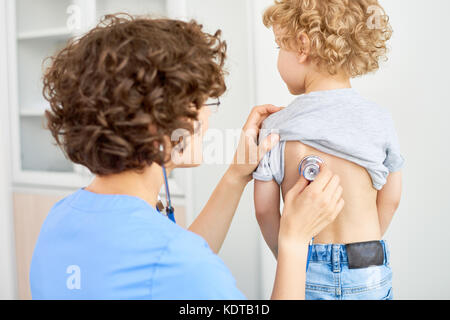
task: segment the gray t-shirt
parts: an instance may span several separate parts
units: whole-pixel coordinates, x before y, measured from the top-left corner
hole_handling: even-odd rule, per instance
[[[315,92],[299,96],[285,109],[270,116],[264,121],[260,135],[260,142],[271,133],[278,133],[280,137],[280,143],[264,156],[253,176],[255,180],[268,181],[274,180],[280,185],[284,178],[284,149],[287,141],[299,141],[320,151],[352,162],[366,169],[372,178],[373,187],[378,190],[382,189],[390,172],[397,172],[403,167],[404,160],[400,153],[400,149],[398,139],[390,113],[385,109],[365,99],[353,89],[340,89],[336,90]]]

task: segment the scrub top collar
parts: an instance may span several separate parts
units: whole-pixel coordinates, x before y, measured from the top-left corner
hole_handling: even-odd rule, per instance
[[[141,208],[153,211],[158,214],[158,211],[153,207],[145,201],[137,197],[126,195],[119,195],[99,194],[88,191],[83,188],[75,193],[69,203],[71,207],[85,211],[95,212],[99,212],[107,210],[113,211],[115,210],[120,211],[124,209],[128,209],[131,207]]]

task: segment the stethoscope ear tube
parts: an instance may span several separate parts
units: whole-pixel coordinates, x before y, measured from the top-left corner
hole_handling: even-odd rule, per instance
[[[162,165],[163,174],[164,176],[165,189],[166,205],[166,209],[165,207],[167,217],[173,222],[176,223],[174,212],[175,210],[172,205],[171,203],[171,199],[168,181],[167,173],[166,169],[164,165]]]

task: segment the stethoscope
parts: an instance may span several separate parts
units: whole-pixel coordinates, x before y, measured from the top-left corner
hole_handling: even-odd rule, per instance
[[[167,173],[166,169],[164,165],[162,165],[162,169],[164,178],[165,188],[165,197],[166,201],[165,214],[172,222],[176,223],[175,216],[174,214],[175,210],[172,205],[170,193],[168,180]],[[158,207],[158,211],[163,214],[163,208],[161,211]]]
[[[164,206],[159,195],[158,196],[158,202],[156,206],[156,208],[159,213],[164,215],[170,220],[174,223],[176,223],[175,214],[174,215],[175,210],[172,205],[171,201],[171,197],[169,188],[168,177],[166,168],[164,164],[161,165],[164,179],[165,189],[165,196],[166,204],[165,208]],[[164,149],[163,145],[160,145],[160,152],[164,154]]]
[[[320,157],[316,156],[308,156],[303,159],[300,163],[299,168],[299,172],[300,176],[303,176],[307,180],[311,182],[315,180],[320,171],[320,164],[324,164],[324,161]],[[308,253],[306,267],[306,271],[308,271],[309,263],[311,258],[312,248],[314,240],[314,236],[310,242],[308,249]]]
[[[166,204],[165,208],[161,200],[160,196],[158,196],[158,201],[156,207],[156,208],[159,213],[164,215],[170,220],[174,223],[176,223],[175,214],[174,215],[175,210],[172,205],[171,201],[171,197],[169,187],[167,171],[164,165],[163,163],[162,168],[163,173],[165,188],[165,196]],[[163,146],[161,144],[160,149],[162,153],[164,150]]]

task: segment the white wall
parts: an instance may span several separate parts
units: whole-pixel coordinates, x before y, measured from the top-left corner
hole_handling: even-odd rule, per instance
[[[390,16],[394,34],[391,44],[390,60],[377,75],[355,81],[355,87],[372,99],[390,109],[395,120],[406,162],[404,173],[404,192],[401,206],[387,235],[391,245],[395,296],[402,299],[450,299],[450,275],[446,272],[450,267],[450,209],[449,194],[450,169],[448,159],[450,159],[450,85],[449,34],[450,30],[448,19],[450,12],[450,2],[445,0],[422,1],[416,0],[389,1],[381,1]]]
[[[396,299],[450,299],[450,274],[446,272],[450,267],[450,207],[449,194],[450,168],[448,159],[450,159],[450,91],[449,26],[450,2],[446,0],[423,1],[419,0],[398,0],[394,1],[382,0],[381,2],[390,16],[394,32],[388,62],[375,74],[355,80],[353,84],[358,91],[372,100],[390,109],[395,120],[406,162],[404,170],[404,187],[402,203],[395,217],[386,237],[390,243],[394,276],[394,293]],[[285,104],[292,99],[284,87],[276,71],[276,52],[271,33],[264,28],[260,22],[256,20],[257,82],[257,103]],[[274,260],[266,248],[262,247],[263,270],[262,274],[263,296],[268,297],[271,289],[275,267]],[[271,4],[272,0],[255,0],[257,7],[255,14],[259,16],[264,7]]]
[[[7,76],[6,49],[4,45],[0,45],[0,147],[1,145],[0,154],[0,299],[13,299],[17,297],[14,248],[13,233],[12,198],[11,191],[10,177],[11,168],[9,154],[9,124]],[[0,1],[0,44],[6,43],[5,6],[5,1]]]
[[[228,129],[240,129],[244,123],[253,105],[253,96],[251,67],[249,51],[251,43],[247,38],[249,24],[248,17],[248,1],[236,0],[188,0],[188,15],[195,18],[206,27],[208,31],[213,32],[220,28],[223,32],[223,38],[227,41],[228,49],[227,69],[229,73],[227,80],[228,90],[222,100],[219,112],[211,118],[211,128]],[[253,187],[249,186],[243,196],[228,236],[222,249],[220,255],[236,279],[238,286],[248,298],[255,299],[260,298],[259,268],[259,231],[253,209]],[[198,213],[206,203],[214,188],[228,166],[203,164],[200,168],[194,169],[194,212]]]

